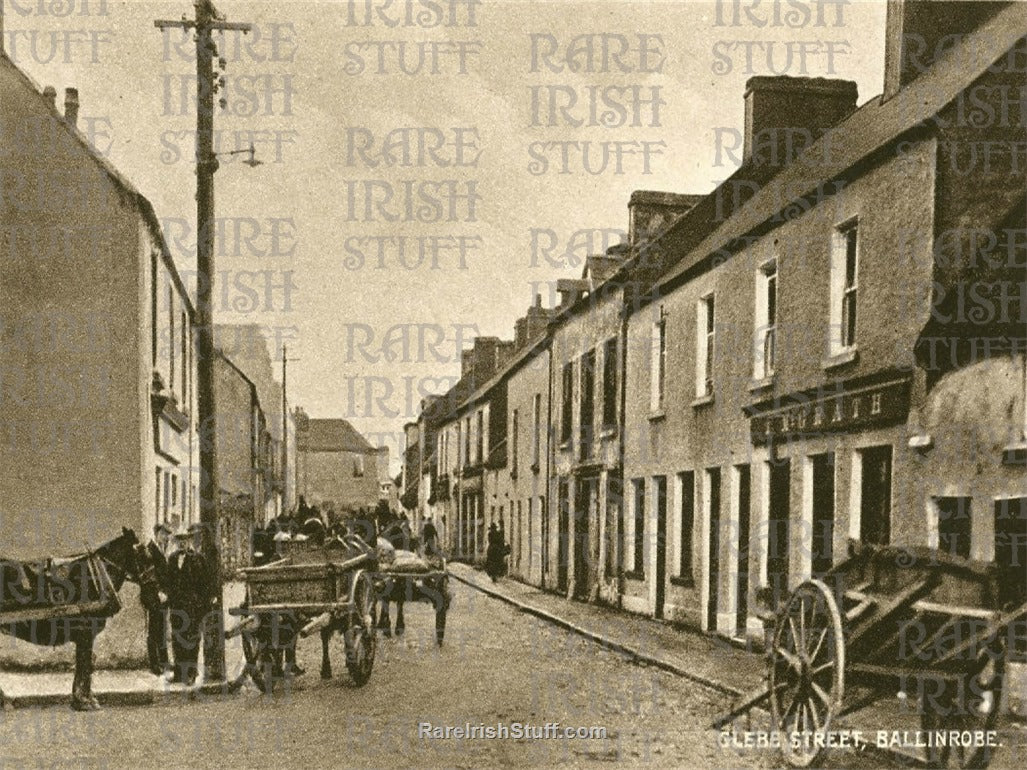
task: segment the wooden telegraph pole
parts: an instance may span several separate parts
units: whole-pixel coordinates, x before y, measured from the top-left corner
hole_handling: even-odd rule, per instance
[[[184,15],[181,21],[155,20],[155,26],[160,29],[178,28],[195,30],[197,86],[196,190],[197,212],[197,271],[196,314],[198,329],[198,428],[200,444],[200,520],[203,529],[202,552],[211,568],[214,586],[213,616],[218,622],[204,636],[205,681],[222,681],[225,677],[224,636],[221,632],[222,602],[222,581],[219,545],[217,541],[219,490],[216,456],[216,417],[214,400],[213,325],[212,283],[214,275],[214,174],[219,165],[213,149],[213,125],[215,82],[214,59],[218,54],[211,32],[231,30],[249,32],[253,25],[226,22],[209,0],[194,0],[195,20],[189,20]]]

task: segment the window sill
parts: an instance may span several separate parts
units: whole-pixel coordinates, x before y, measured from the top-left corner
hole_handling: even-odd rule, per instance
[[[749,392],[757,392],[765,390],[773,386],[775,379],[775,374],[772,373],[762,378],[749,380],[748,389]]]
[[[636,571],[630,571],[624,573],[624,577],[627,579],[639,581],[645,581],[645,576],[644,572]]]
[[[671,576],[668,581],[673,585],[688,588],[693,588],[695,585],[693,578],[689,576]]]
[[[714,403],[715,398],[713,393],[709,393],[696,398],[691,402],[691,406],[695,408]]]
[[[826,370],[830,370],[854,363],[858,361],[859,357],[858,349],[854,346],[832,355],[822,360],[822,368]]]
[[[657,422],[665,419],[666,415],[663,410],[660,410],[649,413],[648,420],[651,422]]]

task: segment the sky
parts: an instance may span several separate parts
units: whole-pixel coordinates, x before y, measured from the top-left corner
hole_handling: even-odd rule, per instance
[[[374,443],[387,445],[397,471],[404,423],[416,420],[422,395],[446,390],[460,376],[459,351],[479,335],[512,339],[514,325],[538,293],[553,306],[557,278],[580,276],[582,257],[618,242],[627,225],[627,201],[635,189],[707,194],[737,166],[745,81],[756,74],[854,79],[861,104],[882,91],[885,0],[721,0],[717,2],[579,2],[511,0],[346,0],[259,2],[220,0],[216,6],[227,21],[253,24],[250,34],[229,31],[215,37],[224,66],[226,105],[214,117],[220,151],[255,149],[259,167],[243,165],[247,154],[222,155],[216,181],[215,321],[256,324],[264,328],[276,360],[288,345],[288,401],[314,417],[345,417]],[[4,0],[4,50],[41,86],[78,87],[81,105],[80,129],[153,204],[182,275],[195,276],[194,49],[189,32],[156,29],[153,20],[192,17],[192,3],[100,0]]]

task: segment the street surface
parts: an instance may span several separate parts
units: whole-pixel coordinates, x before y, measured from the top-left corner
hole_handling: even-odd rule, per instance
[[[0,767],[218,767],[457,767],[586,765],[595,763],[688,768],[768,768],[780,765],[776,752],[721,749],[707,725],[729,699],[657,668],[640,667],[573,634],[547,624],[453,580],[454,601],[450,611],[445,646],[439,651],[432,642],[433,613],[427,605],[406,606],[407,633],[400,639],[380,639],[375,669],[366,688],[353,688],[345,670],[340,645],[332,648],[336,679],[328,682],[319,679],[320,642],[316,637],[302,642],[298,661],[307,671],[292,690],[267,697],[248,687],[238,695],[79,714],[65,707],[8,711],[0,715]],[[454,726],[521,722],[541,727],[552,721],[564,726],[606,727],[606,739],[490,740],[424,740],[417,737],[420,722]],[[880,767],[883,756],[836,749],[828,755],[829,767]]]

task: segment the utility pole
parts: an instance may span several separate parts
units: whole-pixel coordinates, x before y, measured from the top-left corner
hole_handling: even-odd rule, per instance
[[[183,16],[181,21],[155,20],[155,26],[163,31],[170,28],[193,29],[196,46],[197,99],[196,173],[197,229],[197,275],[196,308],[198,348],[198,427],[200,444],[200,522],[202,526],[202,553],[210,566],[214,589],[212,615],[217,621],[212,629],[208,621],[203,643],[206,681],[223,681],[225,677],[224,636],[222,632],[222,579],[218,535],[220,529],[218,520],[219,490],[216,454],[216,418],[214,398],[214,357],[212,285],[214,274],[214,174],[219,165],[213,150],[213,123],[215,83],[213,59],[219,54],[212,38],[213,30],[249,32],[253,25],[227,23],[209,0],[194,0],[195,20],[190,20]]]
[[[287,346],[283,344],[282,355],[282,442],[281,458],[282,478],[282,515],[286,513],[288,500],[287,498],[288,480],[288,428],[287,393]]]

